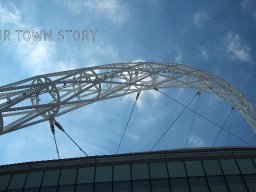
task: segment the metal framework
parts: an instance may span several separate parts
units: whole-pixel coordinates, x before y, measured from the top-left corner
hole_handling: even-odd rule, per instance
[[[147,62],[140,62],[136,63],[123,63],[98,66],[53,73],[36,76],[0,87],[0,135],[45,121],[51,120],[58,116],[62,115],[81,107],[95,102],[125,95],[144,90],[179,87],[192,88],[213,93],[226,101],[235,107],[244,117],[250,125],[252,129],[256,132],[256,110],[237,89],[224,80],[208,72],[190,67],[182,64],[171,64]],[[3,121],[8,118],[7,122]]]

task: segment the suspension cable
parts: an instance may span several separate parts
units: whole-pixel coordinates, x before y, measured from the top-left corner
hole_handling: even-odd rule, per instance
[[[189,139],[191,131],[194,121],[195,118],[198,105],[201,93],[202,92],[199,92],[199,96],[198,96],[195,108],[193,115],[192,121],[191,122],[189,131],[186,141],[186,146],[185,144],[186,148],[189,140]]]
[[[86,155],[84,156],[88,156],[88,154],[75,142],[63,128],[59,123],[55,120],[54,124],[63,132],[64,132],[69,139],[78,147],[80,151],[81,151]]]
[[[196,115],[197,115],[204,119],[210,123],[216,126],[217,127],[221,128],[222,130],[236,138],[246,144],[250,146],[252,146],[252,144],[241,138],[235,134],[228,130],[227,130],[223,127],[211,120],[203,115],[197,112],[196,112],[190,108],[188,107],[187,109],[192,112],[196,113]],[[187,106],[177,100],[173,98],[165,93],[161,91],[156,88],[154,88],[154,89],[168,98],[181,105],[184,107],[185,107]]]
[[[232,109],[230,111],[223,124],[216,137],[215,138],[214,142],[213,143],[212,145],[213,147],[216,142],[218,138],[226,123],[229,117],[234,110],[234,107],[232,107]]]
[[[129,123],[134,110],[136,104],[140,94],[140,91],[139,91],[136,96],[136,99],[134,103],[131,111],[129,117],[125,126],[125,128],[122,134],[119,144],[117,148],[116,153],[117,154],[119,150],[124,136]]]
[[[56,139],[55,135],[55,131],[54,124],[50,123],[50,126],[52,134],[53,134],[55,143],[56,151],[58,158],[59,160],[60,158],[59,152]]]
[[[201,114],[195,111],[188,107],[187,109],[194,113],[197,113],[195,114],[206,120],[212,124],[218,127],[222,127],[221,126],[214,122],[209,119]],[[175,99],[163,92],[158,89],[154,88],[154,89],[168,98],[184,107],[186,107],[186,105],[182,103]]]
[[[161,140],[167,133],[170,129],[180,117],[185,111],[195,98],[198,94],[199,96],[199,90],[187,105],[176,118],[173,122],[167,129],[159,138],[156,143],[152,146],[151,151],[154,149]]]
[[[232,112],[229,125],[229,129],[228,130],[230,131],[232,127],[233,120],[234,112]],[[228,134],[227,142],[227,146],[229,144],[229,140],[230,134]]]

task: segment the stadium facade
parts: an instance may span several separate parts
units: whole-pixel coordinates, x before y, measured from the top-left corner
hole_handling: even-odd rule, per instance
[[[47,192],[53,191],[102,192],[195,192],[206,192],[210,191],[215,192],[256,192],[256,148],[248,148],[238,147],[236,148],[207,148],[185,149],[162,151],[99,156],[56,160],[23,163],[0,166],[0,191],[17,191],[32,192],[36,191]]]

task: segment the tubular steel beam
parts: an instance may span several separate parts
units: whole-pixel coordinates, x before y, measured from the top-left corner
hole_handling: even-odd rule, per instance
[[[125,95],[144,90],[179,87],[192,88],[213,93],[226,101],[236,108],[244,117],[256,133],[256,110],[237,89],[224,80],[208,72],[190,67],[182,64],[171,64],[147,62],[139,62],[137,63],[128,63],[112,64],[85,68],[46,74],[33,77],[10,84],[0,87],[0,134],[4,134],[10,132],[42,122],[47,121],[81,107],[95,102]],[[5,122],[6,117],[9,121]]]

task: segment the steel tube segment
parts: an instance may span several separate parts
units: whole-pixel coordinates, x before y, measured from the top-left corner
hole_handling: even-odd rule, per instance
[[[1,111],[0,113],[0,136],[2,134],[3,130],[3,117]]]
[[[2,134],[6,133],[51,119],[69,112],[86,105],[103,100],[122,96],[144,90],[167,88],[176,88],[181,87],[188,88],[192,88],[213,93],[232,105],[241,113],[256,133],[256,110],[236,88],[223,79],[203,70],[195,69],[189,66],[181,64],[172,64],[148,62],[138,62],[136,63],[123,63],[111,64],[59,72],[46,74],[26,79],[0,87],[0,132],[2,129]],[[2,120],[11,117],[13,122],[5,125]]]

